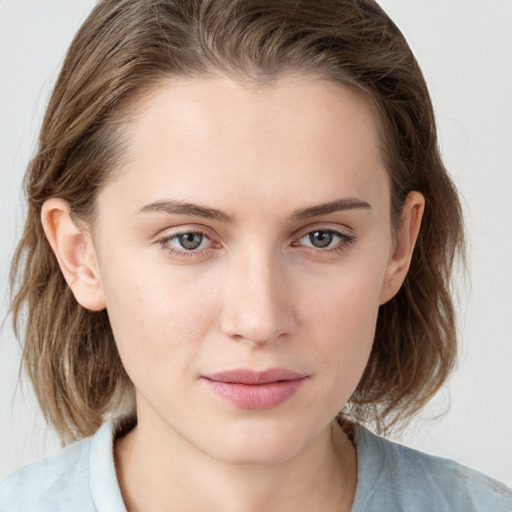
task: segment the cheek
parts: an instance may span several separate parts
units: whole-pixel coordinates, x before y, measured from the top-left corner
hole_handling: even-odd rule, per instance
[[[372,333],[375,325],[384,273],[384,265],[365,264],[361,262],[356,265],[349,265],[332,270],[329,276],[323,276],[316,281],[311,282],[301,293],[305,300],[303,309],[311,320],[318,319],[318,324],[328,330],[341,332],[346,340],[356,344],[368,338],[368,333]]]
[[[187,368],[196,368],[195,360],[204,360],[204,351],[212,346],[204,340],[214,341],[221,339],[219,320],[223,312],[222,298],[230,294],[229,289],[223,289],[225,268],[210,266],[201,271],[195,266],[163,264],[144,257],[128,258],[129,250],[119,254],[111,248],[108,257],[101,261],[103,285],[107,302],[107,309],[116,341],[124,366],[135,384],[150,385],[150,377],[162,374],[171,379]],[[291,309],[297,321],[297,330],[293,337],[294,351],[304,361],[310,360],[324,368],[334,390],[341,385],[348,390],[355,388],[365,366],[371,349],[379,303],[380,289],[385,266],[373,250],[335,265],[295,269],[287,273],[282,284],[288,291],[286,307]]]
[[[218,316],[218,306],[212,298],[206,294],[200,280],[190,280],[181,272],[173,272],[170,266],[144,265],[126,260],[122,265],[105,262],[105,268],[109,270],[103,282],[109,317],[118,349],[125,368],[132,379],[153,373],[156,368],[163,365],[167,367],[189,363]]]
[[[317,349],[322,360],[322,364],[327,370],[332,387],[335,393],[342,389],[347,391],[342,399],[347,400],[357,385],[366,365],[372,348],[379,306],[379,298],[384,266],[362,265],[356,270],[352,267],[350,272],[334,272],[326,287],[324,282],[308,288],[308,294],[303,294],[305,301],[302,309],[304,322],[310,332],[310,336],[317,340]]]

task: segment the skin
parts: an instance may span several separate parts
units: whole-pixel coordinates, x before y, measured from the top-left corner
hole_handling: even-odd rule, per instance
[[[418,192],[408,194],[399,230],[394,231],[390,222],[390,194],[388,178],[381,159],[376,118],[368,104],[353,92],[314,77],[288,75],[269,86],[248,88],[225,77],[169,80],[141,99],[127,128],[129,145],[118,177],[103,188],[98,197],[98,221],[91,230],[73,224],[66,202],[55,197],[45,203],[42,214],[44,229],[78,302],[92,310],[107,308],[122,361],[136,388],[138,426],[116,443],[116,461],[121,489],[129,511],[203,510],[224,511],[350,510],[356,487],[357,461],[354,447],[332,420],[350,398],[361,377],[370,354],[379,305],[393,298],[406,276],[425,202]],[[308,376],[295,395],[275,407],[258,411],[242,409],[214,394],[200,378],[206,374],[238,368],[262,369],[283,367]],[[212,218],[189,211],[179,213],[161,204],[171,199],[225,212]],[[184,250],[176,236],[176,232],[206,234],[198,250]],[[297,212],[341,200],[346,208],[336,211]],[[315,247],[310,232],[333,237],[326,247]]]

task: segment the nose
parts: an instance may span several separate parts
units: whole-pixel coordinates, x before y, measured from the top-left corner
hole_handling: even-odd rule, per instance
[[[241,255],[231,265],[223,285],[223,309],[221,315],[221,328],[224,334],[238,341],[254,346],[266,345],[283,339],[295,330],[296,322],[291,285],[291,277],[277,257],[271,254],[267,255],[262,251],[253,250]]]

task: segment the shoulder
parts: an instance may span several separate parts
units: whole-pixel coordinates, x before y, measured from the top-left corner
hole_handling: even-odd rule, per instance
[[[95,512],[99,510],[107,510],[113,512],[125,512],[116,477],[112,446],[115,424],[105,423],[94,436],[74,443],[67,446],[59,452],[18,470],[0,482],[0,512]]]
[[[400,511],[433,510],[439,512],[512,512],[512,491],[503,484],[483,474],[448,459],[429,455],[378,437],[358,427],[356,436],[360,461],[360,470],[365,471],[360,476],[361,483],[372,487],[377,490],[371,493],[376,504],[380,498],[386,500],[382,505],[391,506]]]
[[[69,445],[59,452],[39,461],[21,468],[9,476],[0,483],[0,509],[4,512],[25,511],[23,512],[48,511],[60,512],[66,510],[80,510],[86,512],[95,511],[88,488],[90,439],[86,439]]]

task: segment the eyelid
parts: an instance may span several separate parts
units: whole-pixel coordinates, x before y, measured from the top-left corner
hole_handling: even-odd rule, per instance
[[[312,232],[317,231],[326,231],[335,233],[339,233],[343,237],[354,239],[356,238],[353,230],[347,226],[341,226],[338,224],[335,225],[327,223],[325,224],[320,223],[316,224],[311,224],[304,227],[297,231],[293,236],[294,240],[297,240]]]
[[[172,238],[172,237],[181,235],[182,234],[195,233],[200,234],[204,236],[213,241],[219,238],[211,229],[205,226],[197,224],[188,224],[186,225],[180,225],[175,227],[171,227],[161,231],[155,236],[155,241]]]
[[[159,244],[166,251],[179,257],[189,257],[200,256],[212,249],[218,249],[223,246],[215,232],[212,236],[212,230],[205,226],[192,224],[190,225],[183,225],[166,229],[156,238],[155,243]],[[346,250],[350,244],[356,241],[356,237],[352,229],[347,226],[317,223],[319,224],[311,224],[303,227],[294,233],[291,244],[292,247],[301,247],[306,250],[319,253],[326,253]],[[201,249],[189,250],[170,245],[169,240],[177,237],[180,235],[189,233],[201,235],[213,243],[209,247]],[[335,245],[324,248],[318,248],[312,247],[299,243],[301,239],[316,231],[324,231],[332,233],[341,239]]]
[[[314,224],[316,225],[308,225],[300,230],[291,243],[292,247],[300,247],[305,250],[315,254],[333,254],[342,252],[348,249],[350,245],[354,243],[357,239],[352,229],[347,227],[344,229],[337,224],[335,228],[331,225]],[[323,231],[331,233],[338,237],[340,240],[332,246],[329,246],[325,248],[317,248],[312,246],[301,244],[300,240],[310,234],[317,231]]]
[[[219,237],[211,235],[211,230],[203,226],[193,225],[186,225],[167,229],[156,238],[155,243],[160,245],[162,248],[170,253],[183,257],[200,255],[212,248],[216,249],[221,247],[221,243],[217,240]],[[169,241],[183,234],[199,234],[201,235],[212,243],[210,247],[194,250],[189,250],[170,245]]]

